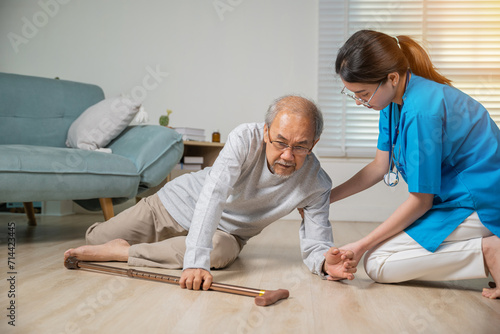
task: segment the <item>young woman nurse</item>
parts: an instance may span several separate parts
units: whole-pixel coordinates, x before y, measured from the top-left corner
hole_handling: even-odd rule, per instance
[[[332,189],[330,198],[332,203],[364,190],[383,180],[389,186],[396,186],[401,175],[408,185],[409,197],[377,228],[359,241],[346,245],[341,249],[354,251],[356,264],[366,252],[364,264],[367,273],[375,282],[390,283],[412,280],[455,280],[487,277],[490,272],[496,284],[500,284],[500,168],[500,130],[480,103],[452,86],[449,80],[437,72],[424,49],[408,36],[390,36],[379,32],[362,30],[350,37],[338,53],[335,68],[345,86],[342,92],[367,107],[380,111],[378,144],[375,159],[343,184]],[[492,283],[482,293],[486,298],[500,298],[500,287]]]

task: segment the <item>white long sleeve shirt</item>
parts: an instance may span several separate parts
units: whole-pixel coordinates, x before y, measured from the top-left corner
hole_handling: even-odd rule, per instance
[[[230,133],[226,143],[212,167],[208,167],[201,171],[183,175],[167,183],[158,193],[160,199],[173,218],[188,231],[184,261],[184,268],[202,268],[208,271],[210,267],[210,253],[212,249],[212,238],[217,228],[240,238],[245,242],[262,231],[266,226],[290,213],[297,208],[304,208],[304,217],[299,230],[301,250],[304,262],[312,272],[322,276],[323,255],[333,244],[332,228],[328,219],[329,211],[329,198],[332,182],[313,153],[308,155],[302,167],[288,178],[282,178],[270,172],[266,158],[264,136],[264,123],[249,123],[240,125]]]

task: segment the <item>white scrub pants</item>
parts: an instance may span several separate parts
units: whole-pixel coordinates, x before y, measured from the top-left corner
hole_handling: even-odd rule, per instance
[[[480,221],[478,216],[475,212],[462,222],[453,233],[448,236],[435,252],[428,251],[421,246],[404,231],[373,248],[365,256],[364,266],[369,277],[378,283],[394,283],[412,280],[439,281],[484,278],[489,274],[484,263],[482,248],[482,238],[493,235]]]

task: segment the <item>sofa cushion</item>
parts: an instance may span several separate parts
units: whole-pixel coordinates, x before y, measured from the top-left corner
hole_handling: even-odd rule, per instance
[[[133,161],[139,174],[141,175],[141,185],[147,187],[153,187],[161,183],[182,157],[184,149],[182,135],[178,133],[174,130],[163,126],[155,125],[147,125],[145,126],[130,126],[114,141],[109,146],[112,150],[114,154],[120,155]]]
[[[68,81],[13,74],[0,73],[0,144],[15,144],[64,147],[69,127],[78,116],[90,106],[104,99],[104,94],[101,88],[95,85],[86,84]]]
[[[99,197],[126,197],[130,198],[136,195],[140,180],[140,176],[133,162],[127,158],[117,155],[84,150],[25,145],[0,145],[0,183],[2,187],[0,194],[0,201],[24,201],[79,199],[95,198],[96,192],[99,193]]]
[[[86,150],[96,150],[105,147],[128,126],[139,110],[141,104],[125,96],[119,96],[103,100],[85,110],[72,124],[69,129],[66,144],[69,147],[78,148]]]

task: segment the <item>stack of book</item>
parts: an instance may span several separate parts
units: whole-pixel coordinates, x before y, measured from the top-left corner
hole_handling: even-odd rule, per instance
[[[183,135],[183,140],[185,141],[189,140],[196,141],[205,141],[205,131],[204,129],[200,129],[187,127],[177,127],[173,129]]]
[[[205,159],[201,156],[184,156],[179,164],[180,169],[184,169],[193,171],[200,170],[202,169],[202,165]]]
[[[177,164],[174,168],[171,173],[172,178],[174,178],[183,174],[198,171],[202,169],[202,167],[204,160],[202,156],[184,156],[181,161],[181,162]]]

